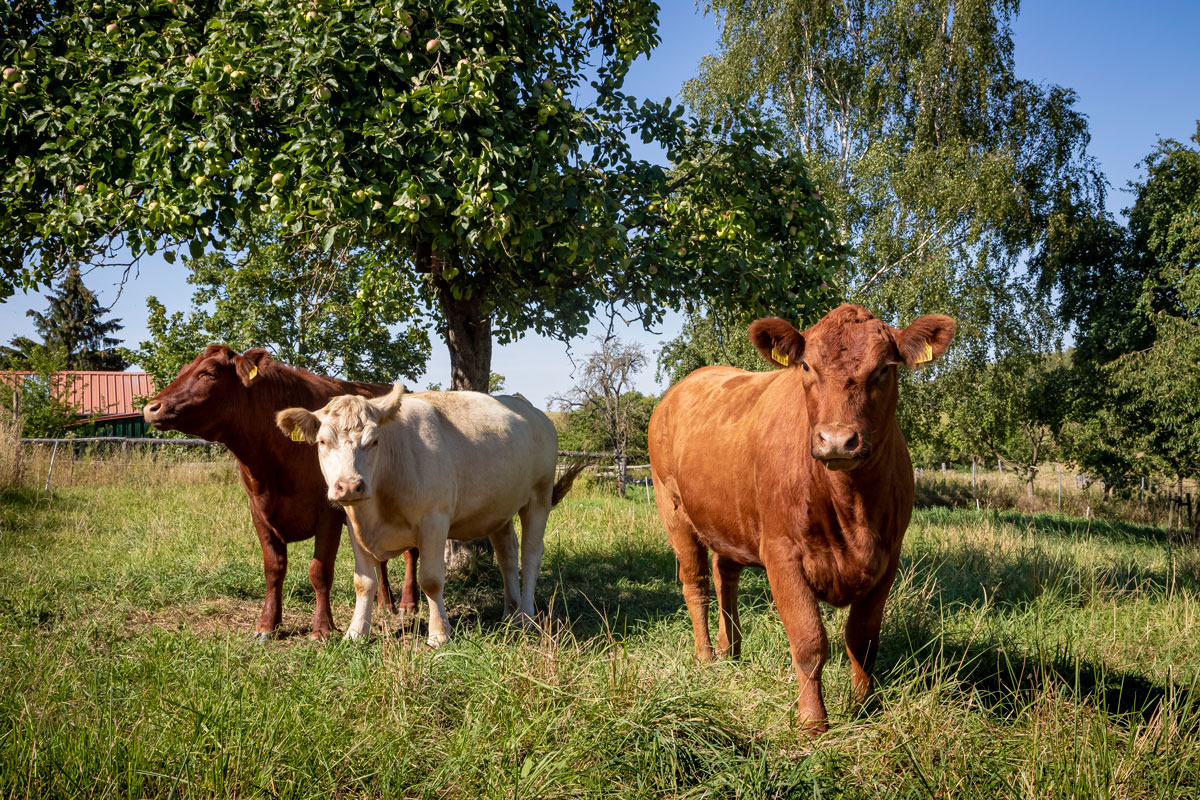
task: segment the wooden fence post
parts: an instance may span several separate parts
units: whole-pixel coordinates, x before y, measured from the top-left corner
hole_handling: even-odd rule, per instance
[[[1058,511],[1062,512],[1062,478],[1060,464],[1056,462],[1057,489],[1058,501]]]

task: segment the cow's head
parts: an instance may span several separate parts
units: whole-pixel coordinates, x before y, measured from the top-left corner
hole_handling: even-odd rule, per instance
[[[247,393],[264,372],[274,363],[266,351],[258,347],[239,354],[224,345],[212,345],[199,354],[172,382],[145,405],[143,415],[147,423],[163,430],[176,430],[210,439],[228,423],[246,412]]]
[[[290,408],[277,413],[276,422],[281,431],[296,441],[306,442],[317,447],[319,462],[328,487],[327,498],[338,505],[352,505],[372,497],[374,479],[380,474],[379,457],[384,448],[379,447],[379,429],[398,418],[405,389],[402,384],[396,383],[390,393],[382,397],[368,399],[353,394],[335,397],[315,413],[302,408]]]
[[[941,315],[922,316],[902,330],[886,324],[860,306],[842,305],[830,312],[803,334],[781,318],[765,318],[753,322],[748,330],[752,342],[765,359],[778,368],[797,371],[803,383],[811,434],[811,455],[831,469],[848,470],[862,464],[885,439],[893,424],[898,398],[897,367],[918,368],[942,356],[956,331],[954,319]]]

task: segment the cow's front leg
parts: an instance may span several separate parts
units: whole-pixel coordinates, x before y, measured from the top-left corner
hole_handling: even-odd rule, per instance
[[[429,517],[422,523],[418,532],[418,547],[425,556],[420,559],[418,569],[418,582],[427,599],[429,610],[429,634],[427,642],[430,647],[437,647],[449,640],[449,625],[444,605],[443,596],[446,564],[444,555],[450,520],[445,516]]]
[[[519,600],[519,588],[517,542],[513,523],[511,522],[489,536],[502,577],[504,593],[504,617],[509,617],[517,613]]]
[[[357,640],[369,638],[370,633],[374,598],[378,585],[377,572],[379,561],[360,544],[356,535],[352,531],[351,541],[355,559],[354,586],[356,595],[355,612],[344,636],[344,640]]]
[[[263,553],[265,584],[265,598],[260,618],[255,628],[255,638],[260,642],[269,639],[282,621],[282,590],[287,567],[287,544],[265,524],[256,519],[255,523]]]
[[[802,729],[811,736],[827,731],[827,713],[822,697],[821,674],[828,655],[828,645],[826,633],[819,611],[818,601],[804,576],[798,556],[766,558],[766,568],[769,584],[788,637],[793,662],[799,686],[798,721]]]
[[[316,598],[310,639],[321,640],[326,639],[334,629],[330,605],[330,592],[332,584],[336,557],[340,541],[342,526],[339,520],[335,525],[326,525],[319,529],[315,537],[314,556],[310,563],[308,573]]]

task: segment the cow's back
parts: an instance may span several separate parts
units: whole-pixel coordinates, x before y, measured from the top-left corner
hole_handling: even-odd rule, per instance
[[[489,523],[507,521],[535,495],[548,499],[553,489],[557,451],[557,435],[551,420],[523,398],[468,392],[433,392],[405,396],[398,422],[384,425],[393,468],[379,489],[409,516],[420,517],[425,510],[444,503],[454,521],[451,536],[460,528],[475,531]]]
[[[730,367],[708,367],[695,371],[668,391],[651,416],[648,440],[652,473],[660,508],[692,527],[703,544],[748,565],[759,565],[759,546],[762,530],[756,477],[763,468],[762,457],[779,458],[780,453],[762,454],[758,444],[764,424],[769,428],[777,410],[770,407],[769,398],[779,373],[754,373]],[[804,423],[802,407],[797,413],[786,438],[791,438]]]

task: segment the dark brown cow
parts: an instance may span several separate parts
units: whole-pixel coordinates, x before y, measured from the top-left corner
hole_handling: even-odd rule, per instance
[[[955,322],[941,315],[923,316],[901,331],[884,323],[859,306],[842,305],[802,334],[781,318],[758,319],[748,330],[754,346],[778,371],[756,374],[729,367],[708,367],[696,371],[668,391],[650,419],[649,452],[658,508],[679,562],[679,573],[694,632],[696,656],[705,661],[714,657],[708,629],[709,549],[720,611],[717,653],[735,657],[741,653],[736,587],[744,566],[764,567],[787,634],[799,685],[799,717],[806,730],[815,735],[828,727],[819,678],[829,651],[817,601],[850,608],[845,633],[855,698],[863,701],[869,691],[885,599],[895,578],[902,538],[910,519],[914,495],[913,474],[907,446],[895,418],[898,395],[897,366],[915,367],[940,357],[953,337]]]
[[[314,448],[279,437],[274,416],[283,409],[298,406],[313,410],[321,408],[333,397],[350,393],[370,397],[388,394],[392,384],[347,382],[313,374],[278,363],[259,347],[240,355],[226,346],[215,345],[207,348],[143,408],[146,422],[164,430],[176,430],[224,444],[238,460],[241,480],[250,502],[251,514],[263,551],[266,597],[255,634],[266,640],[281,623],[282,586],[287,566],[287,544],[315,537],[315,552],[307,573],[317,596],[311,637],[325,639],[333,628],[329,595],[345,513],[325,500],[326,488]],[[406,572],[400,609],[416,610],[415,552],[405,553]],[[390,604],[385,564],[381,582],[381,601]]]

